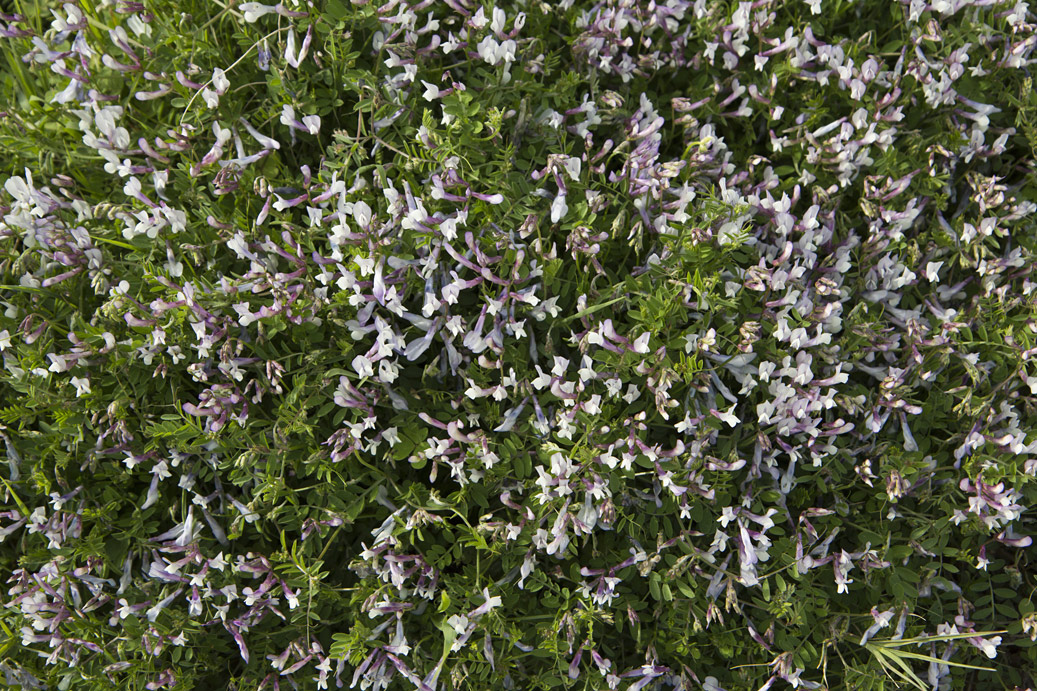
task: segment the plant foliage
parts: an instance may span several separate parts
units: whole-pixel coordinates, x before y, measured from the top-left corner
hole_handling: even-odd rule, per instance
[[[1037,179],[1037,99],[1030,76],[1037,21],[1025,2],[994,0],[657,1],[287,0],[280,5],[216,0],[14,0],[0,15],[0,452],[0,671],[7,686],[28,689],[563,689],[680,690],[1025,688],[1037,667],[1032,505],[1037,501]]]

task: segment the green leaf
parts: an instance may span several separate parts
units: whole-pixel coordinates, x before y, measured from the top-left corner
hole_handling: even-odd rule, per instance
[[[435,620],[435,626],[442,632],[444,637],[443,650],[439,664],[442,665],[446,660],[456,639],[457,635],[456,631],[451,625],[447,623],[448,618],[444,617],[439,619]]]

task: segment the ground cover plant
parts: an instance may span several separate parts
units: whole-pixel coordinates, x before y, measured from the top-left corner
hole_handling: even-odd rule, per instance
[[[1037,666],[1031,507],[1037,500],[1037,223],[1037,99],[1030,73],[1037,20],[1025,2],[947,0],[551,1],[412,0],[299,2],[13,0],[0,11],[0,483],[0,682],[18,689],[703,689],[1007,689],[1032,687]]]

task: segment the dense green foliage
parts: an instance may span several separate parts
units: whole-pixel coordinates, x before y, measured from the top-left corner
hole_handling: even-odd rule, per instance
[[[706,689],[1008,689],[1035,684],[1037,622],[1030,508],[1037,500],[1037,180],[1037,98],[1029,74],[1037,33],[1027,4],[986,0],[689,2],[405,0],[260,3],[18,0],[0,20],[0,452],[0,672],[6,685],[29,689]]]

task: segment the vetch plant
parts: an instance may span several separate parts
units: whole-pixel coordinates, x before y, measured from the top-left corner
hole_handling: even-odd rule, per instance
[[[1037,23],[1025,2],[661,2],[287,1],[280,3],[16,2],[0,15],[5,70],[0,76],[0,451],[0,646],[4,684],[18,688],[703,689],[1032,687],[1035,662],[1031,507],[1037,499],[1037,290],[1034,98],[1029,74]]]

